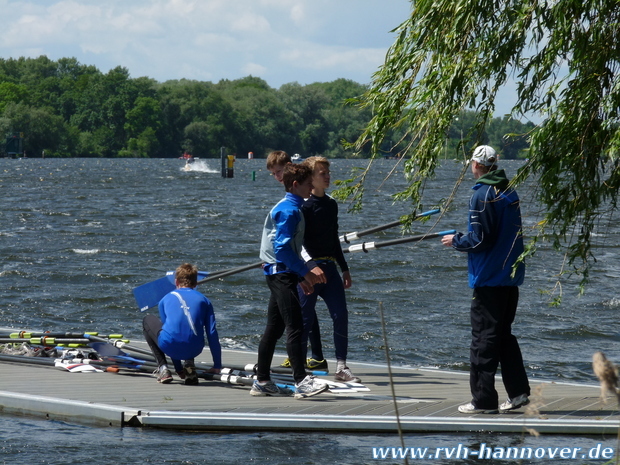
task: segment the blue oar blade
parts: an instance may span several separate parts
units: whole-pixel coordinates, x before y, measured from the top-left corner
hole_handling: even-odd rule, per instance
[[[170,292],[176,290],[174,275],[174,271],[168,271],[165,277],[156,280],[137,287],[132,290],[140,311],[145,311],[158,305],[161,299]],[[198,271],[198,281],[208,276],[208,272]]]
[[[159,302],[163,297],[176,288],[173,282],[172,284],[167,276],[134,288],[133,292],[140,311],[145,311],[153,307],[157,306]]]

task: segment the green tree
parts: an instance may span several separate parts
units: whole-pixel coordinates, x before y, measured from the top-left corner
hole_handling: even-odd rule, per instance
[[[277,92],[273,89],[262,79],[251,76],[233,81],[226,80],[218,82],[217,87],[223,97],[234,110],[239,129],[234,145],[237,153],[245,154],[251,151],[259,156],[273,149],[280,149],[284,148],[288,151],[299,143],[295,129],[295,115],[281,100]]]
[[[66,156],[70,155],[70,139],[68,129],[61,117],[53,114],[49,109],[32,107],[24,104],[19,104],[9,103],[5,109],[4,116],[11,121],[11,132],[20,132],[24,134],[24,151],[31,156],[40,154],[44,150],[51,155],[62,155]]]
[[[390,130],[396,127],[406,130],[415,142],[405,152],[409,158],[405,165],[409,187],[397,197],[411,199],[416,208],[422,205],[423,180],[433,175],[454,117],[467,107],[476,110],[476,122],[470,135],[473,145],[480,141],[485,127],[492,117],[498,90],[511,76],[517,82],[517,99],[511,114],[517,118],[532,113],[543,115],[544,122],[532,130],[529,160],[514,181],[519,183],[531,176],[537,176],[539,200],[545,208],[536,238],[547,238],[567,256],[565,272],[582,273],[582,285],[587,281],[592,255],[592,237],[605,213],[616,209],[620,182],[620,132],[619,128],[620,86],[618,71],[620,64],[620,3],[616,0],[557,0],[551,3],[532,0],[416,0],[412,5],[411,16],[396,29],[396,39],[361,102],[363,107],[373,109],[373,116],[357,143],[358,150],[369,142],[375,155]],[[363,184],[349,186],[343,193],[360,197]]]

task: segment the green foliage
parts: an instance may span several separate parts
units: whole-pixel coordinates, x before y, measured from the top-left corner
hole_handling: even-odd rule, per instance
[[[74,58],[63,58],[55,62],[44,56],[38,58],[0,59],[0,118],[4,118],[1,135],[11,132],[25,133],[24,148],[31,157],[46,149],[46,156],[118,157],[176,157],[186,151],[202,158],[219,157],[220,147],[226,147],[228,153],[246,154],[251,151],[259,157],[274,149],[282,149],[305,156],[322,155],[330,158],[345,157],[370,157],[370,146],[355,152],[350,146],[361,134],[371,117],[371,111],[352,104],[353,99],[363,94],[368,87],[346,79],[338,79],[332,82],[304,85],[290,83],[273,90],[263,79],[250,76],[242,79],[212,83],[181,79],[160,83],[145,77],[133,79],[126,68],[117,67],[103,74],[96,67],[81,64]],[[32,133],[33,124],[20,116],[27,109],[41,111],[45,121],[54,116],[53,134],[43,138],[41,133]],[[411,141],[406,132],[400,128],[388,130],[386,142],[380,148],[382,155],[395,155],[402,145]],[[500,132],[521,132],[520,123],[513,121],[500,124],[490,137],[503,137]],[[455,138],[447,141],[445,155],[452,156],[460,142],[460,133],[454,130]],[[463,118],[474,119],[464,113]]]
[[[412,201],[414,210],[422,204],[424,180],[433,176],[442,152],[455,151],[456,158],[469,159],[473,146],[491,141],[507,157],[523,157],[529,139],[528,161],[514,181],[518,184],[530,178],[537,178],[539,199],[544,209],[535,240],[549,240],[566,254],[566,268],[561,272],[580,273],[584,285],[592,262],[593,234],[604,231],[606,215],[616,209],[620,174],[619,165],[620,133],[619,129],[620,89],[618,70],[620,63],[620,3],[616,0],[558,0],[551,2],[532,0],[416,0],[412,5],[411,16],[395,30],[397,37],[387,54],[385,62],[373,77],[372,85],[359,101],[362,108],[372,109],[373,116],[354,146],[359,151],[370,145],[373,157],[380,156],[385,142],[394,130],[404,131],[401,153],[408,158],[405,168],[409,186],[399,197]],[[511,117],[520,117],[534,112],[544,118],[543,124],[508,131],[510,135],[501,146],[492,117],[498,90],[510,77],[517,82],[517,98]],[[462,129],[461,142],[454,147],[448,143],[454,139],[454,121],[467,109],[473,110],[473,120]],[[511,118],[503,118],[500,123],[505,125]]]

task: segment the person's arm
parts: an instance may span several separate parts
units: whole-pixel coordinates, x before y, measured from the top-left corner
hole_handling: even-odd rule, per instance
[[[274,251],[277,261],[283,262],[290,269],[302,277],[312,286],[315,284],[325,282],[325,277],[323,272],[316,264],[310,271],[304,261],[293,248],[293,239],[300,221],[300,215],[303,214],[299,211],[289,213],[281,211],[274,214],[274,219],[276,226],[276,232],[274,240]]]
[[[279,211],[274,214],[273,220],[276,226],[276,230],[273,244],[274,252],[277,261],[284,263],[287,267],[301,276],[303,276],[308,273],[308,269],[304,261],[293,247],[293,239],[300,221],[301,211],[293,212]]]
[[[465,252],[481,252],[486,250],[494,245],[497,228],[497,215],[496,210],[498,201],[493,194],[493,186],[484,185],[476,190],[470,201],[469,220],[469,230],[467,234],[459,233],[455,234],[452,239],[452,246],[457,250]]]

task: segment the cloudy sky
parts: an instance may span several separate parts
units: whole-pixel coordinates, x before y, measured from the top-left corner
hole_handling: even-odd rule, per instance
[[[0,0],[1,18],[0,54],[3,58],[46,55],[53,60],[63,57],[76,57],[80,63],[96,65],[103,73],[119,65],[128,69],[132,77],[147,76],[159,81],[184,78],[216,82],[222,79],[235,79],[250,75],[262,77],[274,88],[294,80],[301,84],[330,81],[342,77],[362,83],[369,83],[371,75],[381,63],[395,36],[389,32],[408,16],[410,5],[408,0]]]
[[[361,83],[369,83],[372,75],[383,61],[387,50],[394,40],[392,30],[408,17],[411,7],[409,0],[0,0],[0,29],[0,57],[8,58],[48,56],[52,61],[64,57],[75,57],[80,63],[95,66],[104,73],[119,65],[128,69],[132,78],[147,76],[161,82],[181,78],[217,82],[222,79],[232,80],[251,75],[261,77],[274,89],[290,81],[305,84],[345,78]],[[497,102],[497,117],[509,111],[512,89],[506,89]]]

